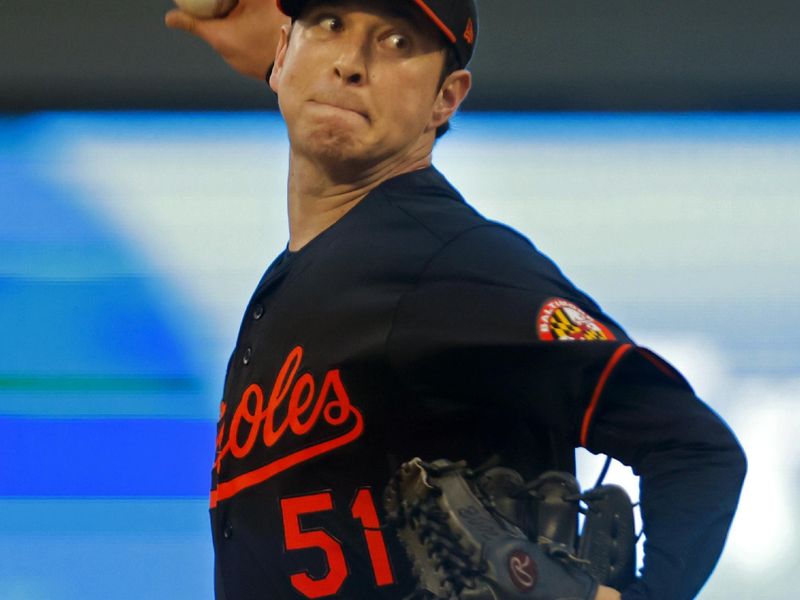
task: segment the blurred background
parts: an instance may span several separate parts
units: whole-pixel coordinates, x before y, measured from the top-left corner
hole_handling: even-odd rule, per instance
[[[288,144],[272,95],[263,84],[237,76],[203,43],[161,25],[170,2],[148,0],[125,6],[90,1],[76,10],[66,2],[45,1],[7,7],[0,25],[0,594],[2,600],[212,599],[212,578],[207,491],[223,372],[246,303],[264,268],[286,244],[285,189]],[[663,355],[685,373],[700,395],[732,425],[749,455],[750,473],[722,562],[700,596],[701,600],[794,600],[800,559],[800,456],[794,436],[800,425],[800,206],[795,198],[800,187],[800,5],[786,0],[683,2],[483,0],[480,47],[473,65],[476,90],[435,153],[435,163],[480,211],[523,232],[642,343]],[[602,461],[580,454],[583,483],[593,482]],[[616,464],[608,477],[636,491],[636,480],[628,470]]]

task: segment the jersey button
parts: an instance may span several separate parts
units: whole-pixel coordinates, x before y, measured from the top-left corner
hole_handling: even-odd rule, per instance
[[[261,304],[257,304],[254,308],[252,313],[254,320],[258,320],[262,317],[264,313],[264,309],[262,305]]]
[[[227,522],[223,530],[223,537],[226,539],[231,539],[233,534],[233,528],[230,522]]]
[[[252,351],[250,347],[247,347],[244,352],[242,359],[242,361],[244,365],[248,365],[250,363],[252,355]]]

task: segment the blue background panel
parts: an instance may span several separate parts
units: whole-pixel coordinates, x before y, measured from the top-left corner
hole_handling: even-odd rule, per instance
[[[194,380],[172,326],[154,303],[146,282],[139,278],[123,277],[75,280],[6,278],[0,278],[0,328],[4,333],[4,345],[15,350],[3,356],[3,363],[0,369],[0,389],[9,389],[12,383],[4,381],[12,376],[104,376],[150,378],[152,387],[162,386],[178,391],[197,388],[199,383]]]
[[[92,600],[157,598],[211,600],[212,559],[207,498],[222,374],[248,296],[265,267],[286,243],[285,182],[287,147],[285,131],[277,114],[76,113],[0,118],[0,600]],[[636,338],[678,366],[706,401],[730,422],[748,452],[750,472],[725,555],[700,600],[794,600],[800,553],[800,525],[795,504],[800,491],[800,458],[794,434],[800,427],[800,328],[800,207],[800,115],[597,115],[463,114],[436,148],[436,164],[480,211],[527,234]],[[635,476],[614,464],[609,479],[636,490]],[[600,468],[590,462],[582,477],[587,482]]]
[[[27,496],[40,497],[63,496],[93,497],[97,496],[154,497],[204,497],[208,495],[214,450],[215,424],[199,420],[184,421],[173,419],[58,419],[0,418],[0,455],[5,458],[0,465],[0,496]]]

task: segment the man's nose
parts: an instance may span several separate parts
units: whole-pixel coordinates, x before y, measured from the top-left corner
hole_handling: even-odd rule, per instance
[[[335,75],[347,84],[356,85],[363,83],[366,79],[367,71],[367,54],[368,50],[365,42],[358,40],[350,40],[342,45],[338,56],[334,63],[334,67]]]

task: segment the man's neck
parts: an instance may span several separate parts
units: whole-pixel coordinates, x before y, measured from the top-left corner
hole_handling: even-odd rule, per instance
[[[429,167],[431,163],[430,153],[403,161],[377,165],[370,169],[360,170],[357,175],[341,177],[343,169],[330,170],[319,164],[292,152],[290,158],[288,193],[288,210],[290,237],[289,246],[290,252],[299,250],[321,233],[335,223],[367,196],[369,192],[385,181],[399,175]]]

